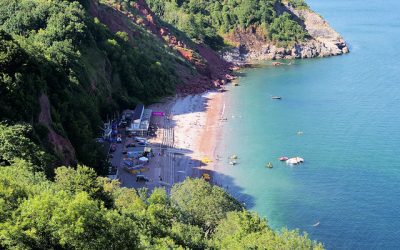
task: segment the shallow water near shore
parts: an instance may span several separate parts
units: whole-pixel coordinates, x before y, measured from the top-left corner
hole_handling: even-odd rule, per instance
[[[309,233],[312,239],[323,242],[328,249],[395,249],[400,247],[400,220],[399,216],[400,202],[400,161],[396,160],[400,152],[400,16],[397,11],[400,7],[400,1],[388,1],[308,0],[310,7],[325,17],[332,26],[343,35],[350,45],[351,53],[343,56],[328,58],[295,61],[293,65],[286,65],[278,67],[267,66],[242,71],[238,87],[231,87],[225,94],[225,116],[229,120],[224,124],[223,137],[216,152],[221,158],[217,169],[223,174],[216,177],[216,182],[227,184],[230,191],[250,208],[267,217],[271,226],[276,229],[286,226],[291,229],[298,228]],[[289,167],[277,160],[282,155],[291,157],[302,156],[306,162],[298,167]],[[228,157],[232,154],[238,154],[238,165],[230,167]],[[267,162],[273,162],[274,169],[264,168]],[[272,95],[282,96],[282,100],[271,100]],[[299,130],[304,134],[298,135]]]

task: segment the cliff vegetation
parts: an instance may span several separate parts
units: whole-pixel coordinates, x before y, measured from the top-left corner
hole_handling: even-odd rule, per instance
[[[163,189],[155,189],[151,194],[145,189],[136,190],[119,187],[118,183],[101,177],[96,177],[95,170],[79,165],[76,170],[64,167],[56,169],[54,181],[48,181],[42,173],[34,173],[32,164],[17,159],[11,166],[0,168],[0,248],[5,249],[267,249],[323,249],[322,245],[310,240],[307,235],[285,229],[275,232],[268,227],[266,220],[251,212],[244,210],[242,206],[221,188],[209,184],[201,179],[188,179],[172,188],[170,197]]]

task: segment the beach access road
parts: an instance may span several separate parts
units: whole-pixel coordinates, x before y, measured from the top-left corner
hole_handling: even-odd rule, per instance
[[[118,176],[122,186],[138,188],[145,187],[152,189],[156,187],[165,187],[168,192],[173,184],[182,181],[188,177],[196,178],[201,176],[204,170],[204,165],[200,160],[204,155],[208,156],[209,154],[199,154],[197,147],[199,137],[203,136],[207,118],[206,113],[206,108],[207,104],[215,95],[196,95],[171,99],[166,102],[152,105],[150,109],[158,111],[164,112],[165,116],[152,116],[150,125],[156,129],[156,136],[148,139],[154,155],[146,166],[148,170],[141,174],[148,178],[149,182],[136,182],[136,175],[130,173],[124,170],[122,163],[123,155],[116,152],[113,162],[118,165]],[[125,144],[129,138],[123,137],[123,144]],[[209,146],[210,138],[207,143]]]

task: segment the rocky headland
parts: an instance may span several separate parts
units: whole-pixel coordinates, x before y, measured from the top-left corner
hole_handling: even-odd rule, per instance
[[[235,64],[240,65],[247,64],[259,60],[299,59],[309,58],[334,56],[349,53],[348,45],[341,35],[337,32],[318,14],[307,8],[295,8],[288,2],[283,4],[277,4],[276,9],[278,14],[289,13],[295,21],[296,21],[307,31],[309,35],[304,41],[285,48],[281,47],[265,38],[265,35],[260,28],[251,28],[244,30],[237,30],[225,38],[237,45],[233,48],[222,52],[222,57],[226,60]]]

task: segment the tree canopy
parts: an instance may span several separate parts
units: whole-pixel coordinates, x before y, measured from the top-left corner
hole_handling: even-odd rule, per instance
[[[101,177],[96,177],[94,170],[81,165],[74,169],[63,167],[56,170],[55,182],[47,180],[43,174],[33,172],[31,164],[21,160],[16,160],[9,166],[0,168],[0,248],[5,249],[140,249],[146,248],[157,249],[256,249],[322,249],[322,245],[310,240],[307,236],[295,231],[284,230],[278,233],[270,229],[265,220],[252,213],[245,210],[228,194],[218,187],[213,186],[201,179],[187,179],[173,188],[171,198],[163,188],[152,191],[121,188],[117,182]],[[208,230],[211,224],[215,230]],[[196,210],[191,208],[197,205]]]
[[[265,36],[275,42],[281,42],[284,46],[288,42],[298,42],[304,39],[306,32],[303,27],[286,15],[284,16],[285,20],[289,18],[291,22],[285,22],[279,21],[281,16],[276,12],[276,6],[282,3],[280,0],[220,0],[216,1],[206,0],[148,0],[149,5],[155,13],[167,22],[173,25],[185,33],[191,38],[205,43],[217,50],[225,45],[221,35],[237,29],[246,29],[250,27],[263,27]],[[307,7],[303,0],[291,0],[290,3],[296,7]],[[277,22],[281,23],[279,29],[270,27],[270,26]]]
[[[50,99],[51,127],[58,134],[70,140],[75,150],[79,162],[96,168],[100,174],[106,174],[106,167],[104,151],[93,139],[101,133],[102,119],[115,113],[115,110],[134,107],[138,102],[148,103],[164,96],[172,94],[178,81],[174,68],[175,58],[161,44],[156,42],[143,31],[135,38],[122,31],[113,33],[97,19],[91,17],[83,6],[88,7],[88,1],[80,1],[83,5],[76,1],[58,0],[51,1],[33,0],[0,0],[0,121],[7,121],[7,126],[1,126],[0,130],[15,131],[16,127],[6,128],[11,126],[28,123],[37,140],[33,141],[40,150],[58,157],[52,150],[57,147],[48,143],[46,129],[39,124],[38,118],[40,111],[39,98],[43,93]],[[26,157],[25,160],[31,161],[33,157]],[[11,140],[13,144],[19,140]]]

